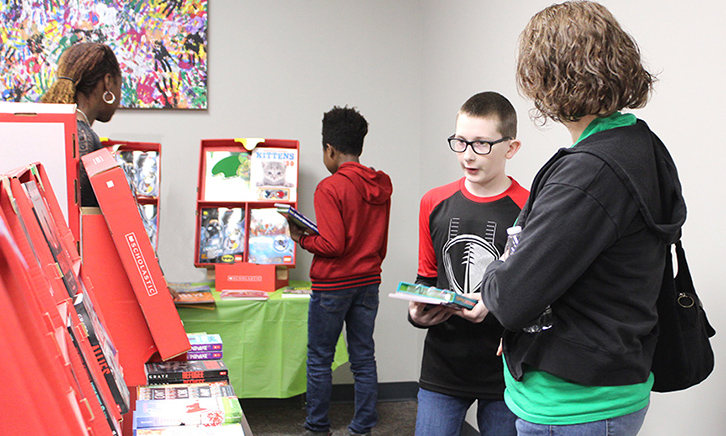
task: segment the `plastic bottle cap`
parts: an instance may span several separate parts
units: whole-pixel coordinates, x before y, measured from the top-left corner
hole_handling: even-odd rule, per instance
[[[514,226],[507,229],[507,234],[510,236],[515,235],[521,232],[522,229],[521,226]]]

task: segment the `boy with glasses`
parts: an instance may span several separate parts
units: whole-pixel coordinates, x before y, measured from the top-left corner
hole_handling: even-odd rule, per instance
[[[496,92],[483,92],[473,96],[463,104],[457,116],[455,134],[448,139],[450,149],[455,153],[464,173],[464,178],[429,191],[421,200],[419,220],[419,264],[416,282],[465,294],[478,293],[485,268],[501,255],[507,238],[506,229],[513,224],[528,196],[528,191],[506,175],[505,165],[519,150],[521,143],[516,137],[517,116],[514,108],[506,98]],[[504,382],[502,361],[497,352],[503,328],[494,317],[486,317],[482,323],[474,323],[457,315],[459,311],[446,307],[409,302],[409,321],[416,327],[429,329],[425,341],[419,385],[416,436],[459,436],[469,407],[477,400],[477,420],[481,435],[516,436],[515,418],[503,401]]]

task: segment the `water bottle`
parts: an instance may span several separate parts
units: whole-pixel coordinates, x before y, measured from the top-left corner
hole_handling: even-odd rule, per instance
[[[503,252],[502,256],[500,258],[501,260],[505,260],[513,253],[514,253],[517,247],[522,229],[520,226],[514,226],[507,229],[508,236]]]
[[[536,323],[530,326],[523,328],[523,331],[527,333],[538,333],[546,330],[552,327],[553,317],[552,307],[548,305],[544,311],[540,315]]]

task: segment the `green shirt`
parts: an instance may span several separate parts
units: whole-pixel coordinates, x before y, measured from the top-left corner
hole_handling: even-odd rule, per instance
[[[515,415],[529,422],[546,425],[566,425],[590,422],[622,416],[640,410],[648,405],[653,381],[652,372],[646,382],[634,385],[616,386],[587,386],[570,382],[545,372],[526,367],[522,381],[516,381],[505,367],[504,376],[506,385],[504,396],[506,403]],[[636,121],[635,115],[618,112],[608,117],[595,119],[585,129],[573,147],[587,137],[595,133],[618,127],[634,125]]]

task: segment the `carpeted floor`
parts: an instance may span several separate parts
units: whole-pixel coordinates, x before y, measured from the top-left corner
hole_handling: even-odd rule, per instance
[[[241,400],[243,410],[254,436],[295,436],[304,434],[303,425],[306,415],[302,396],[287,400]],[[417,405],[416,401],[379,401],[377,407],[379,422],[372,431],[372,436],[410,436],[414,434]],[[353,414],[353,403],[332,403],[329,415],[332,425],[333,436],[348,436],[347,426]]]

